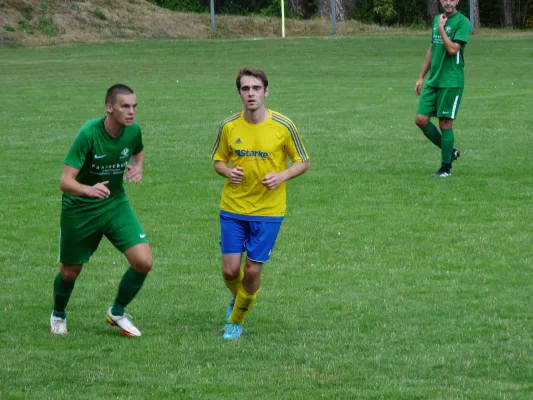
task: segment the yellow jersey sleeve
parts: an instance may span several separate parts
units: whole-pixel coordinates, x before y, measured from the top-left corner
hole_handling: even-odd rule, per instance
[[[240,114],[237,114],[231,117],[230,117],[223,121],[219,129],[217,137],[212,149],[210,158],[215,161],[222,161],[226,163],[230,162],[231,155],[231,151],[229,147],[229,143],[227,137],[227,133],[230,122],[237,120],[240,116]]]
[[[288,132],[287,139],[285,143],[285,152],[292,162],[301,162],[309,159],[309,157],[298,130],[295,125],[290,119],[279,113],[272,111],[272,120],[282,125],[286,128]]]

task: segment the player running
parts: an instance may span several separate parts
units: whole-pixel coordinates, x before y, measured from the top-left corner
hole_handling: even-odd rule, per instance
[[[264,102],[269,92],[267,76],[262,70],[245,68],[239,71],[236,81],[237,91],[243,103],[244,111],[227,119],[222,123],[211,154],[216,172],[227,179],[222,192],[220,217],[221,233],[222,279],[233,295],[227,310],[223,338],[236,339],[241,336],[245,317],[252,307],[259,290],[262,267],[270,258],[286,209],[286,181],[305,173],[309,167],[309,158],[298,131],[291,120],[279,113],[266,109]],[[243,271],[241,267],[244,251],[246,255]],[[292,164],[287,168],[286,159],[291,158]]]
[[[152,266],[152,256],[146,235],[127,198],[123,185],[123,179],[136,184],[141,181],[145,155],[140,127],[133,122],[137,109],[136,95],[131,88],[121,84],[110,87],[105,98],[107,116],[89,120],[80,129],[64,160],[64,167],[59,187],[63,191],[60,230],[60,245],[59,254],[60,270],[54,282],[54,307],[50,321],[52,334],[67,334],[67,327],[65,310],[78,277],[84,265],[95,251],[104,235],[119,250],[123,253],[131,266],[124,275],[120,283],[115,301],[107,312],[106,320],[109,325],[117,326],[125,336],[141,336],[141,332],[132,324],[129,316],[125,314],[125,308],[140,290]]]

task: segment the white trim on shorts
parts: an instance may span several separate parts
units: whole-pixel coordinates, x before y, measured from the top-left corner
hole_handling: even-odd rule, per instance
[[[455,119],[456,109],[457,109],[457,105],[459,98],[458,94],[455,98],[455,99],[452,110],[451,117],[453,119]]]

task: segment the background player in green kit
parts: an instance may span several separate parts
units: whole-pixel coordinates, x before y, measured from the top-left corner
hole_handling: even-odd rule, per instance
[[[132,89],[124,85],[114,85],[108,90],[105,100],[107,116],[89,120],[80,129],[64,160],[64,169],[61,177],[60,188],[63,192],[62,203],[59,260],[61,269],[54,282],[54,308],[51,318],[51,333],[56,334],[66,334],[67,329],[65,309],[74,287],[75,281],[87,261],[97,248],[103,236],[107,237],[114,246],[124,254],[131,266],[122,277],[114,304],[109,308],[106,318],[107,323],[118,327],[125,336],[141,336],[140,332],[125,313],[125,309],[141,288],[146,277],[152,266],[152,257],[145,233],[130,205],[123,186],[123,179],[135,183],[141,181],[144,162],[144,152],[140,127],[133,122],[137,109],[137,99]]]
[[[429,140],[441,149],[441,168],[431,176],[440,177],[447,177],[451,175],[452,162],[460,156],[460,151],[454,148],[454,135],[452,124],[457,115],[464,86],[464,51],[470,31],[470,21],[456,9],[460,0],[439,0],[445,12],[435,17],[432,27],[432,41],[427,52],[421,71],[415,86],[415,91],[420,97],[415,123]],[[431,115],[439,118],[440,132],[430,121]],[[423,88],[424,77],[429,70],[431,75]]]

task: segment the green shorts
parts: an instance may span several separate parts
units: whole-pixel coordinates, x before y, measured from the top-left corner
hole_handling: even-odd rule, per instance
[[[77,265],[86,263],[97,248],[104,234],[116,248],[122,252],[135,245],[147,242],[146,235],[128,200],[120,200],[97,212],[82,212],[62,211],[60,226],[60,239],[59,262],[68,265]]]
[[[420,98],[417,111],[418,114],[430,117],[446,118],[455,119],[458,111],[463,91],[463,88],[439,88],[426,85],[423,89]]]

